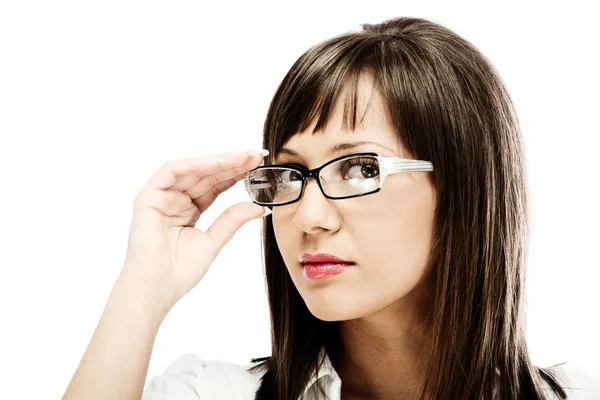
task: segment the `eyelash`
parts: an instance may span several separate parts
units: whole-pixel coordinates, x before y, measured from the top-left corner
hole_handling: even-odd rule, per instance
[[[354,158],[349,160],[348,160],[344,163],[347,165],[353,166],[358,165],[368,164],[369,165],[376,165],[376,162],[369,158]],[[304,169],[308,169],[308,167],[298,163],[282,163],[276,165],[280,165],[288,167],[298,167]]]
[[[373,160],[372,158],[366,157],[363,158],[361,157],[357,158],[353,158],[348,160],[343,163],[351,166],[360,165],[378,165],[377,161]]]

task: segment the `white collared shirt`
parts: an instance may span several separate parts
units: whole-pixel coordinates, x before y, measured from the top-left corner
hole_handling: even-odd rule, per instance
[[[238,365],[219,360],[206,361],[194,354],[186,354],[170,364],[162,374],[154,377],[147,382],[143,395],[142,400],[254,400],[254,396],[260,384],[260,379],[264,372],[251,373],[246,370],[255,364]],[[561,366],[553,368],[560,383],[566,390],[569,400],[600,400],[600,380],[591,378],[577,368]],[[322,391],[332,400],[340,400],[342,382],[332,365],[326,353],[323,349],[320,356],[324,358],[322,366],[317,373],[312,376],[299,400],[318,400],[317,394]],[[546,386],[546,393],[551,394],[550,388]],[[558,399],[558,397],[552,396],[548,399]]]

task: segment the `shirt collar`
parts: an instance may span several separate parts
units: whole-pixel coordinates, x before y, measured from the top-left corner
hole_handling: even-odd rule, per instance
[[[320,350],[319,357],[319,362],[322,362],[321,366],[317,371],[313,373],[306,386],[303,392],[301,399],[310,399],[314,398],[309,393],[314,393],[319,391],[319,389],[323,390],[332,399],[340,399],[341,383],[341,379],[335,370],[324,347]]]

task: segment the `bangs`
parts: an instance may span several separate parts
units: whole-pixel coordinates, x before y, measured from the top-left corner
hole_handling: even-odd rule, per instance
[[[352,34],[347,34],[322,43],[310,49],[301,56],[292,67],[280,85],[273,99],[265,122],[264,145],[274,157],[289,139],[297,133],[306,131],[312,123],[316,122],[311,134],[325,130],[337,101],[343,101],[342,129],[346,131],[354,131],[358,122],[360,123],[370,106],[375,91],[370,93],[364,112],[358,119],[357,108],[361,76],[367,76],[374,81],[374,91],[381,88],[381,71],[378,70],[376,61],[382,57],[383,42],[381,38],[373,38]],[[389,101],[382,92],[384,104],[389,105]],[[344,91],[344,99],[339,98]]]

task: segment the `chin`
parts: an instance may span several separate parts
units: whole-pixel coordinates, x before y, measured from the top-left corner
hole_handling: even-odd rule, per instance
[[[309,310],[314,317],[322,321],[331,322],[342,321],[352,319],[354,319],[348,315],[350,314],[339,312],[339,310],[323,309],[322,308],[315,310],[309,308]]]
[[[313,316],[320,320],[330,322],[349,320],[356,319],[368,315],[368,311],[363,309],[361,306],[354,301],[335,301],[334,299],[322,298],[317,298],[314,295],[309,298],[303,298],[307,307]]]

